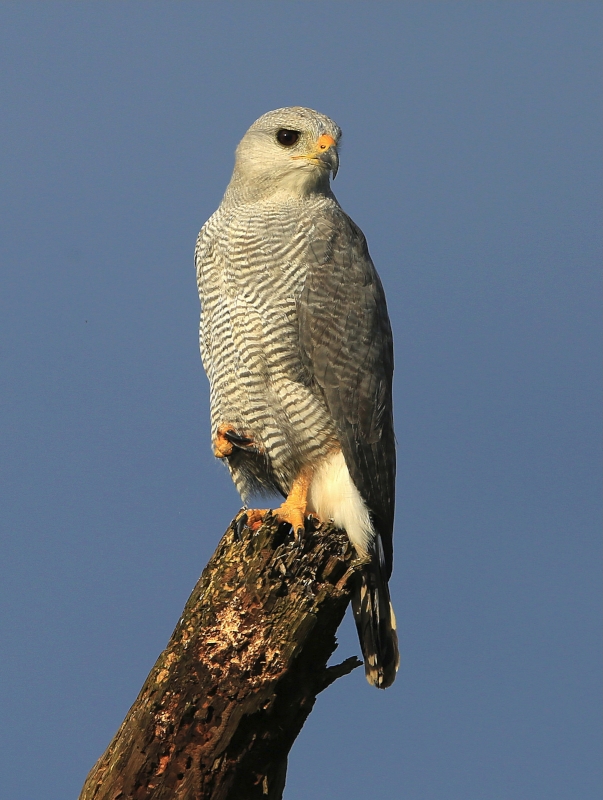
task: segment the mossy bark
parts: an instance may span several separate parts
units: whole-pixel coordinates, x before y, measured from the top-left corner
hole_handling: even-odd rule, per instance
[[[327,662],[336,647],[335,635],[349,602],[356,555],[345,534],[329,525],[307,533],[301,543],[293,539],[288,528],[269,516],[256,533],[233,521],[191,595],[165,651],[161,654],[117,734],[86,780],[79,800],[244,800],[281,798],[285,782],[288,754],[320,691],[361,663],[354,657],[328,669]]]

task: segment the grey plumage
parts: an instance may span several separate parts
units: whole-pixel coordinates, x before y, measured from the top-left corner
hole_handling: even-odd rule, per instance
[[[333,519],[346,530],[358,552],[371,558],[360,574],[353,604],[369,682],[384,688],[392,683],[398,663],[397,636],[386,583],[391,573],[394,506],[395,454],[391,394],[393,363],[392,338],[383,290],[361,231],[341,209],[330,189],[329,172],[336,172],[339,129],[331,120],[309,109],[289,108],[267,113],[252,126],[238,147],[234,174],[220,206],[201,230],[195,251],[201,310],[200,340],[203,363],[210,381],[212,438],[245,502],[253,492],[279,492],[288,499],[282,508],[285,519],[289,505],[303,491],[303,508]],[[298,135],[293,144],[279,142],[279,130]]]

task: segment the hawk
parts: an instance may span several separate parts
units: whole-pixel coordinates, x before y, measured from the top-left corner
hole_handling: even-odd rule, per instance
[[[361,230],[343,211],[330,188],[330,175],[337,175],[340,128],[329,118],[308,108],[293,107],[267,112],[252,125],[237,147],[234,171],[221,204],[199,233],[195,256],[201,308],[200,343],[202,359],[210,384],[211,424],[214,454],[225,461],[245,504],[253,493],[279,493],[286,499],[274,514],[300,534],[309,514],[344,529],[358,554],[366,562],[358,574],[352,604],[369,683],[384,689],[393,683],[399,662],[396,626],[388,588],[393,558],[394,487],[396,462],[392,407],[393,343],[384,292]],[[266,510],[248,511],[248,524],[258,524]]]

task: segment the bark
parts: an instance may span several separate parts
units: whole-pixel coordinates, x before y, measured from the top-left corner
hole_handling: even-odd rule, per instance
[[[290,529],[270,516],[256,533],[233,521],[195,587],[166,649],[160,656],[117,734],[88,776],[79,800],[244,800],[281,798],[285,782],[288,753],[321,691],[362,663],[355,656],[336,666],[327,667],[327,661],[337,646],[335,635],[347,607],[357,561],[346,534],[328,525],[307,533],[300,543],[291,536]]]

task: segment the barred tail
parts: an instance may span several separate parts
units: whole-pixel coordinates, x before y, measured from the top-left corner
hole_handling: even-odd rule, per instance
[[[371,562],[359,574],[352,598],[352,606],[364,660],[366,678],[369,683],[379,688],[385,689],[393,683],[399,664],[399,656],[395,617],[390,598],[388,584],[376,555]]]

